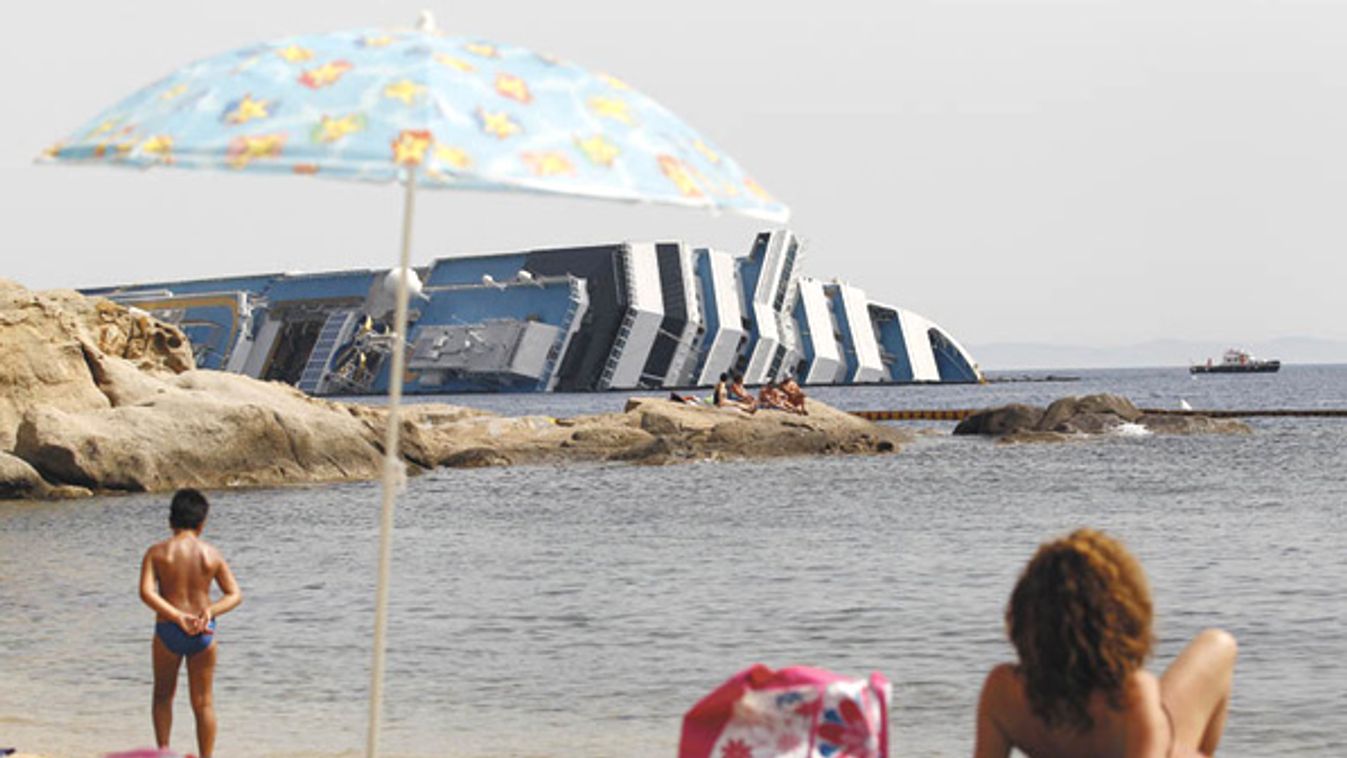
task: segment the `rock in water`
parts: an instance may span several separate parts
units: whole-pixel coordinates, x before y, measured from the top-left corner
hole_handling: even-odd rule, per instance
[[[1061,441],[1080,435],[1096,435],[1114,432],[1125,424],[1138,424],[1155,433],[1167,434],[1220,433],[1247,433],[1251,430],[1242,422],[1225,419],[1214,419],[1198,415],[1174,415],[1144,414],[1127,398],[1106,393],[1080,397],[1070,396],[1055,401],[1045,409],[1034,406],[1014,404],[984,410],[968,416],[955,427],[954,434],[991,436],[1007,442],[1030,442]]]
[[[953,432],[956,435],[976,435],[999,436],[1018,431],[1036,429],[1044,414],[1044,408],[1022,404],[1010,404],[1002,407],[983,410],[966,417],[957,424]]]
[[[155,491],[187,486],[214,488],[377,478],[382,460],[376,442],[380,431],[338,406],[309,398],[291,387],[218,372],[194,371],[159,380],[159,390],[134,404],[81,413],[70,413],[50,408],[36,408],[26,414],[18,430],[15,453],[32,464],[46,479],[100,489]]]
[[[60,499],[86,497],[92,494],[89,489],[73,485],[51,485],[27,462],[11,454],[0,452],[0,499]]]

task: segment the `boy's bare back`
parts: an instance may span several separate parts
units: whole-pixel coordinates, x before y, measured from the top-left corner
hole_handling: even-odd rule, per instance
[[[190,616],[197,616],[211,606],[210,589],[225,564],[218,550],[190,532],[184,532],[151,546],[147,551],[144,559],[157,582],[159,595],[175,608]],[[177,618],[166,617],[162,612],[156,612],[158,620],[177,622]]]

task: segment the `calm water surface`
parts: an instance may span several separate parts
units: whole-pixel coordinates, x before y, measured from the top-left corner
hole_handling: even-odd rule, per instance
[[[1148,569],[1156,600],[1161,668],[1189,636],[1211,624],[1231,629],[1243,645],[1223,755],[1345,755],[1347,746],[1347,420],[1265,419],[1249,437],[1124,437],[1048,446],[999,446],[978,440],[927,435],[895,456],[646,467],[596,465],[437,472],[411,480],[397,515],[384,746],[405,756],[672,756],[683,711],[726,676],[751,663],[815,665],[858,675],[877,668],[895,682],[892,743],[895,756],[967,755],[976,695],[986,668],[1011,656],[1000,619],[1016,574],[1039,541],[1083,524],[1101,527],[1124,538]],[[216,683],[222,756],[356,756],[363,747],[377,533],[377,486],[362,485],[218,493],[206,536],[226,552],[248,596],[242,608],[220,619],[220,665]],[[147,544],[165,534],[165,497],[131,496],[52,504],[0,503],[0,745],[80,757],[152,742],[148,713],[150,615],[135,594],[139,559]],[[1273,376],[1190,378],[1180,370],[1090,372],[1074,383],[824,390],[817,394],[845,407],[963,407],[1110,390],[1152,407],[1347,407],[1347,367],[1290,367]],[[559,415],[621,408],[621,395],[454,398],[503,412]],[[180,687],[175,746],[193,745],[185,683]]]

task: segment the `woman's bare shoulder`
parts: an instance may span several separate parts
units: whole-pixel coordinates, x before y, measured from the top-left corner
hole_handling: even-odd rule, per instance
[[[988,673],[984,682],[981,699],[983,708],[998,715],[997,721],[1015,720],[1020,716],[1025,704],[1025,695],[1022,682],[1015,664],[1003,663],[993,667]]]
[[[1123,683],[1123,703],[1125,708],[1159,708],[1161,701],[1161,692],[1159,679],[1149,671],[1141,668],[1128,674]]]
[[[998,689],[1007,688],[1022,691],[1022,686],[1016,664],[1006,662],[994,666],[988,673],[986,679],[987,684]]]

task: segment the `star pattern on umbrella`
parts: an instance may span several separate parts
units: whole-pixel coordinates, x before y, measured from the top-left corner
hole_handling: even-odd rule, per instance
[[[437,53],[432,57],[437,63],[457,71],[467,73],[473,72],[475,68],[472,64],[457,57],[444,53]]]
[[[157,135],[146,140],[141,144],[140,149],[145,154],[159,157],[162,161],[167,162],[172,160],[173,139],[169,136]]]
[[[403,79],[386,86],[382,94],[387,98],[399,100],[408,105],[412,105],[423,96],[426,90],[425,86],[407,79]]]
[[[487,111],[483,109],[479,109],[478,113],[482,128],[484,132],[500,139],[505,139],[520,133],[521,127],[509,114],[503,111]]]
[[[499,72],[496,77],[495,84],[496,92],[505,97],[526,104],[532,102],[532,96],[526,82],[520,77],[504,72]]]
[[[611,167],[620,153],[618,147],[608,140],[601,134],[596,134],[589,137],[576,137],[575,141],[577,146],[590,162],[596,166]]]
[[[392,143],[394,163],[401,166],[415,166],[420,164],[424,161],[426,153],[433,139],[430,131],[420,130],[403,130]]]
[[[522,155],[523,160],[527,164],[534,175],[539,177],[573,174],[575,169],[570,160],[562,153],[553,151],[538,153],[529,152]]]
[[[338,117],[322,116],[318,125],[311,134],[313,141],[325,143],[332,143],[363,130],[365,126],[366,119],[362,114],[354,113]]]
[[[300,83],[312,89],[327,87],[334,85],[348,72],[353,68],[352,64],[344,60],[335,60],[305,71],[299,78]]]
[[[471,159],[467,152],[459,148],[443,144],[437,143],[434,152],[435,158],[442,164],[458,170],[465,170],[471,166]]]
[[[314,55],[312,51],[296,44],[292,44],[277,51],[277,55],[287,62],[292,63],[296,63],[305,62],[312,59]]]
[[[255,99],[249,94],[245,94],[244,97],[227,105],[225,111],[222,115],[224,122],[233,125],[241,125],[253,120],[267,118],[271,115],[270,110],[272,103],[266,100]]]
[[[588,99],[588,106],[598,116],[615,120],[628,125],[634,124],[634,120],[631,114],[627,101],[615,97],[595,96]]]
[[[465,49],[469,52],[480,57],[487,58],[496,58],[500,56],[496,46],[488,43],[475,42],[465,45]]]
[[[276,158],[281,156],[288,135],[281,133],[238,137],[231,141],[228,148],[229,165],[236,169],[243,169],[255,160]]]

